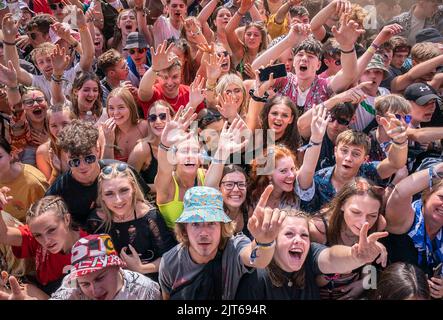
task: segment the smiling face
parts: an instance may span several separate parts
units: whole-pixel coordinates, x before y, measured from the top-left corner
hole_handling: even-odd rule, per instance
[[[69,153],[69,151],[67,155],[69,160],[76,159],[80,159],[80,163],[78,167],[71,167],[71,170],[73,178],[80,183],[85,185],[89,185],[93,183],[97,178],[100,172],[100,167],[98,163],[99,156],[99,152],[97,147],[93,147],[87,155],[83,156],[74,156]],[[96,161],[92,163],[85,163],[85,157],[90,155],[95,155]]]
[[[177,167],[177,172],[189,175],[196,175],[199,164],[199,159],[200,153],[199,144],[195,141],[196,140],[192,138],[180,143],[177,147],[176,155]]]
[[[137,22],[135,14],[131,11],[124,11],[120,16],[120,18],[117,23],[123,35],[127,35],[132,32],[135,32],[137,28]]]
[[[277,140],[283,136],[288,126],[293,123],[294,116],[290,107],[283,103],[281,104],[277,104],[271,107],[268,116],[268,123],[269,129],[273,129],[275,133],[275,137]]]
[[[232,16],[231,12],[226,8],[221,8],[217,13],[217,15],[215,21],[215,25],[218,31],[219,30],[224,30]]]
[[[149,125],[151,131],[155,136],[160,137],[167,122],[167,116],[163,121],[162,119],[165,115],[170,114],[170,109],[165,106],[158,104],[150,108],[148,118],[149,119],[149,115],[155,115],[157,120],[153,121],[153,122],[149,120]]]
[[[246,188],[239,188],[238,184],[241,186],[246,186],[246,178],[243,173],[239,172],[232,172],[225,175],[222,179],[220,185],[220,190],[222,193],[224,203],[229,207],[234,208],[240,208],[240,207],[246,199],[246,195],[247,191]],[[233,188],[231,190],[230,185],[233,183],[238,183],[234,184]]]
[[[221,222],[202,222],[200,223],[186,223],[186,232],[190,243],[189,252],[194,262],[199,263],[206,263],[212,259],[216,255],[217,251],[221,238]]]
[[[337,175],[348,178],[355,177],[361,165],[363,164],[367,157],[365,153],[364,147],[360,146],[345,144],[341,142],[335,147],[335,152],[336,164],[335,171]]]
[[[372,197],[367,194],[362,195],[356,195],[349,197],[343,205],[341,209],[342,209],[346,226],[355,236],[359,236],[362,227],[367,221],[369,225],[369,230],[374,226],[378,218],[381,205],[379,201]]]
[[[99,96],[99,86],[97,82],[93,80],[86,80],[80,89],[76,91],[78,99],[78,103],[80,111],[85,111],[83,112],[89,111],[93,109],[95,103]]]
[[[50,134],[54,137],[57,137],[61,130],[72,122],[72,120],[70,116],[70,112],[67,110],[61,110],[63,111],[53,112],[48,118],[48,122]]]
[[[115,219],[127,217],[130,212],[134,210],[133,205],[134,191],[133,186],[130,181],[128,177],[119,176],[112,179],[103,179],[101,183],[101,198],[104,203],[108,209],[113,213],[113,217],[117,218]]]
[[[263,41],[261,32],[257,27],[253,26],[245,30],[244,38],[244,42],[247,48],[252,49],[257,49],[259,48],[262,41]]]
[[[425,221],[428,220],[432,221],[433,225],[443,226],[443,187],[440,187],[426,199],[424,206],[424,213]]]
[[[296,177],[296,167],[293,158],[288,156],[283,157],[283,158],[276,160],[275,168],[272,175],[272,181],[274,186],[274,190],[279,191],[288,192],[292,192],[294,189],[294,184]]]
[[[29,222],[29,227],[31,232],[35,238],[38,243],[45,249],[54,254],[65,251],[66,240],[68,237],[70,231],[69,226],[70,217],[68,216],[64,219],[60,217],[51,209],[44,213],[39,216],[32,218]]]
[[[35,59],[36,65],[38,69],[46,78],[50,78],[53,72],[53,66],[52,59],[50,55],[50,54],[42,52],[43,53],[40,53],[36,54]]]
[[[302,80],[314,79],[317,71],[321,67],[321,63],[317,55],[308,52],[304,50],[301,50],[295,54],[294,61],[294,66],[295,72],[298,78]]]
[[[284,221],[276,240],[276,249],[274,255],[274,260],[280,268],[286,272],[292,272],[299,271],[302,267],[310,250],[309,228],[306,219],[302,217],[293,217],[287,216]]]
[[[159,72],[157,77],[158,81],[164,92],[167,97],[172,99],[173,98],[177,97],[179,90],[179,86],[181,83],[181,68],[177,66],[178,67],[174,67],[168,71],[169,70],[164,70]]]
[[[43,93],[37,90],[31,90],[22,96],[22,105],[24,106],[25,112],[27,119],[33,123],[40,123],[44,122],[46,117],[48,105],[45,97]]]
[[[78,277],[77,281],[80,289],[84,295],[93,300],[113,300],[114,298],[121,289],[123,282],[121,278],[120,272],[120,268],[116,266],[111,266],[98,271],[92,272],[83,276]]]
[[[130,111],[128,107],[123,100],[123,99],[117,96],[112,96],[108,101],[107,109],[109,118],[113,117],[117,126],[120,126],[126,123],[130,122],[131,115]]]
[[[436,107],[436,101],[437,100],[433,99],[427,103],[423,106],[419,105],[412,101],[408,101],[411,103],[411,113],[413,123],[430,122],[431,120]]]

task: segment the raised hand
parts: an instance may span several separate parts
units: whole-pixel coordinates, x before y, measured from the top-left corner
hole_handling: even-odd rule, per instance
[[[16,44],[19,49],[24,50],[30,43],[29,36],[27,35],[22,35],[17,37],[17,41]]]
[[[219,103],[216,107],[222,116],[227,119],[232,119],[237,116],[239,106],[237,106],[237,102],[236,104],[233,99],[233,95],[229,95],[225,93],[219,96],[219,100],[218,98]]]
[[[259,70],[255,70],[255,87],[254,85],[255,91],[255,95],[262,96],[267,92],[274,86],[275,80],[273,77],[273,73],[271,73],[269,78],[267,81],[263,82],[260,81],[260,70],[264,68],[265,67],[260,67]],[[272,65],[273,61],[271,61],[271,63],[267,65],[267,67],[271,65]]]
[[[249,11],[254,4],[255,1],[253,0],[241,0],[240,8],[238,10],[240,14],[244,14]]]
[[[361,83],[356,86],[345,91],[339,94],[334,97],[335,98],[341,103],[349,102],[353,104],[357,104],[366,99],[367,95],[363,92],[363,88],[370,86],[373,84],[371,81],[367,81]]]
[[[0,210],[4,208],[13,198],[12,196],[8,196],[7,193],[8,193],[12,190],[11,189],[5,186],[1,188],[0,189]]]
[[[117,124],[116,126],[115,119],[112,117],[111,117],[105,121],[102,125],[101,124],[103,132],[106,142],[106,144],[114,144],[115,140],[115,131]]]
[[[174,44],[171,43],[167,48],[167,42],[166,40],[158,46],[156,51],[155,52],[153,47],[151,47],[152,57],[152,67],[154,71],[160,71],[170,67],[177,58],[175,55],[170,54]]]
[[[137,8],[143,8],[145,3],[145,1],[143,0],[134,0],[134,7]]]
[[[292,25],[287,36],[291,44],[299,44],[309,36],[311,32],[311,28],[309,24],[305,24],[297,23]]]
[[[250,63],[245,63],[244,66],[244,71],[247,76],[252,79],[255,77],[255,72]]]
[[[207,79],[213,82],[216,82],[221,75],[222,71],[221,66],[223,63],[223,56],[218,57],[216,54],[209,54],[209,62],[205,60],[205,63]]]
[[[323,139],[328,124],[330,120],[330,115],[328,115],[328,111],[326,107],[321,104],[314,107],[313,112],[311,123],[311,140],[315,142],[321,142]]]
[[[229,158],[230,154],[237,152],[241,150],[248,144],[249,140],[249,135],[244,136],[242,133],[246,130],[248,130],[246,123],[242,120],[240,116],[237,116],[232,123],[228,129],[228,122],[225,122],[221,133],[220,134],[218,145],[217,154],[223,158],[221,159],[225,159]]]
[[[384,27],[376,37],[377,38],[373,41],[378,45],[380,45],[387,42],[388,41],[394,36],[402,32],[403,30],[402,26],[398,24],[391,24],[393,25],[388,25]]]
[[[2,29],[3,33],[4,41],[11,42],[15,42],[16,36],[18,34],[18,30],[19,22],[16,22],[13,18],[11,13],[7,13],[4,17],[2,21]]]
[[[138,253],[132,245],[128,244],[128,247],[124,247],[120,252],[120,256],[122,259],[126,264],[128,269],[136,272],[143,273],[142,270],[142,263]],[[126,254],[127,250],[130,250],[131,254],[130,255]]]
[[[69,42],[71,35],[69,28],[65,25],[59,22],[55,22],[50,26],[59,37],[64,40]]]
[[[205,81],[205,79],[199,75],[198,75],[192,83],[191,82],[190,88],[189,103],[194,110],[195,110],[200,103],[202,103],[205,98],[205,90],[203,89]]]
[[[335,0],[330,3],[331,7],[335,9],[335,14],[339,17],[344,13],[350,13],[352,8],[351,5],[350,1],[344,0]]]
[[[354,259],[358,260],[361,265],[373,262],[379,255],[379,257],[376,262],[380,264],[384,267],[386,266],[387,258],[387,251],[385,247],[380,243],[376,240],[388,236],[388,232],[375,232],[368,236],[369,223],[368,225],[367,221],[362,227],[360,231],[359,242],[351,247],[351,252]]]
[[[11,61],[8,61],[8,67],[5,66],[0,63],[0,82],[8,87],[16,87],[18,83],[17,77],[17,73]]]
[[[167,122],[163,130],[161,138],[161,143],[167,147],[171,147],[177,144],[182,141],[189,139],[193,133],[188,133],[187,130],[192,122],[197,118],[197,114],[194,112],[193,108],[188,108],[184,110],[184,108],[182,105],[177,112],[172,120],[167,112]]]
[[[204,53],[214,54],[215,52],[215,43],[213,42],[210,44],[205,43],[197,44],[197,48]]]
[[[70,61],[70,57],[66,53],[65,47],[61,47],[57,44],[52,53],[51,54],[52,61],[55,75],[63,75],[64,71],[68,68]]]
[[[281,226],[286,216],[286,212],[282,210],[278,209],[274,209],[266,207],[269,197],[273,190],[273,185],[268,185],[262,194],[252,215],[248,221],[248,228],[251,234],[257,242],[264,243],[270,243],[275,240],[277,236]]]
[[[408,140],[406,132],[407,128],[407,125],[403,119],[397,119],[395,115],[391,113],[388,113],[386,117],[381,117],[380,120],[380,124],[382,125],[386,132],[389,137],[396,142],[401,144],[407,141]]]
[[[360,35],[365,33],[365,29],[359,29],[359,24],[349,18],[349,14],[345,13],[340,16],[340,27],[333,26],[331,30],[335,38],[342,48],[347,47],[353,47]]]
[[[86,19],[85,15],[81,9],[80,8],[76,8],[76,18],[77,26],[80,27],[86,25]]]

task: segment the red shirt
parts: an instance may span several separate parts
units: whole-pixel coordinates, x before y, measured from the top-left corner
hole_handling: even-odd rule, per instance
[[[141,106],[143,110],[145,118],[146,119],[150,107],[155,101],[160,100],[164,100],[169,103],[176,112],[177,112],[180,107],[184,105],[184,108],[189,101],[189,86],[181,84],[179,86],[179,91],[177,97],[171,99],[165,96],[162,88],[159,84],[155,84],[153,88],[153,95],[150,100],[146,102],[138,99]],[[203,102],[196,108],[196,114],[205,107]]]
[[[33,8],[32,10],[36,13],[44,13],[48,14],[53,15],[52,11],[51,11],[49,6],[47,0],[33,0]]]
[[[19,226],[22,237],[22,243],[21,247],[12,246],[13,254],[18,258],[35,258],[36,270],[36,276],[39,283],[46,286],[50,282],[58,280],[67,274],[63,272],[65,267],[71,265],[71,253],[67,254],[59,253],[53,254],[43,249],[32,234],[28,226],[29,225]],[[84,237],[88,235],[85,231],[80,230],[80,237]]]

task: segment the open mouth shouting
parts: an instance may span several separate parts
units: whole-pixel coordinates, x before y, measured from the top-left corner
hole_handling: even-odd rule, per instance
[[[309,68],[305,65],[300,65],[299,69],[300,69],[301,72],[306,72],[308,69]]]
[[[293,247],[295,248],[291,248],[288,252],[289,256],[289,263],[294,269],[294,267],[297,269],[292,271],[298,271],[301,267],[303,263],[303,261],[304,249],[299,247]]]

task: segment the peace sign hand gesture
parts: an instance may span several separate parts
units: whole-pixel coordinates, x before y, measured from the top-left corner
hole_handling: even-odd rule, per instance
[[[388,236],[388,232],[375,232],[368,236],[369,223],[368,225],[367,221],[363,226],[360,231],[359,243],[356,244],[351,247],[351,251],[353,258],[357,260],[362,265],[373,262],[379,255],[379,258],[375,261],[385,267],[387,262],[387,251],[385,247],[380,243],[376,240]]]
[[[266,207],[269,197],[273,190],[273,185],[268,185],[265,190],[262,194],[256,207],[251,217],[248,222],[248,228],[251,234],[257,242],[264,243],[270,243],[275,240],[277,236],[281,226],[286,216],[286,212],[282,210],[278,209],[274,209]]]

